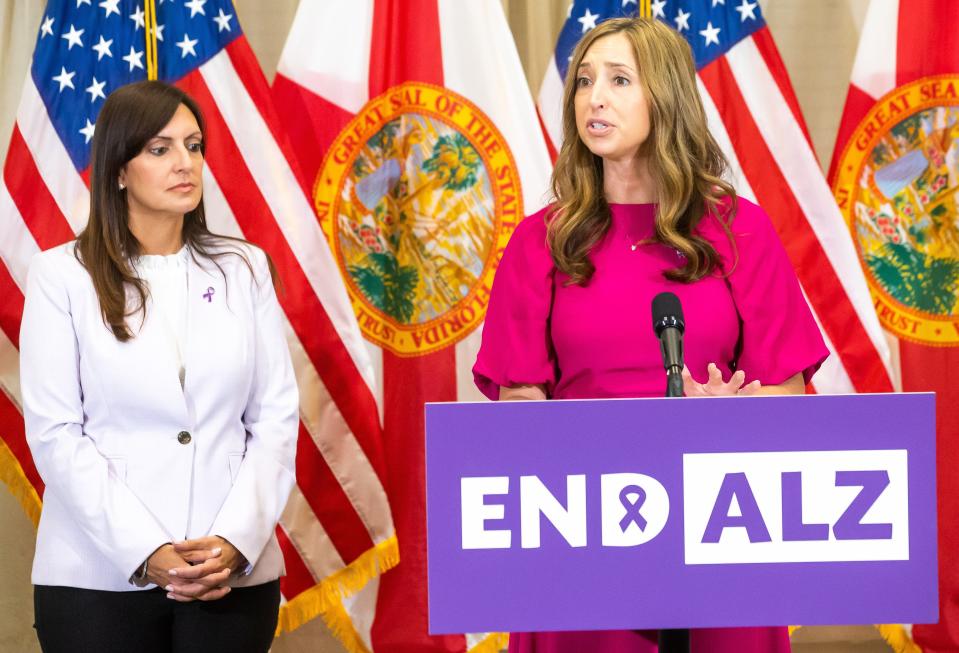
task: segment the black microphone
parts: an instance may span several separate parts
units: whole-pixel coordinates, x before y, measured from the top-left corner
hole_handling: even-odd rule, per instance
[[[682,307],[679,298],[671,292],[662,292],[655,296],[652,302],[652,317],[654,330],[660,342],[663,361],[667,376],[666,397],[683,397],[682,370],[684,366],[682,339],[685,329]]]

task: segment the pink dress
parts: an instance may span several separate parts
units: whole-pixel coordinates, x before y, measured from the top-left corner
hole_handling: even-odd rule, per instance
[[[741,331],[742,342],[737,367],[746,373],[746,383],[757,378],[765,385],[778,384],[801,372],[807,383],[828,353],[785,252],[766,214],[756,205],[741,198],[731,227],[736,243],[735,253],[718,220],[706,216],[696,230],[717,249],[728,276],[710,275],[690,285],[668,281],[661,274],[683,262],[676,250],[655,243],[631,249],[631,244],[652,237],[655,205],[611,205],[612,225],[590,256],[597,270],[587,286],[565,285],[568,277],[555,269],[546,244],[545,209],[522,221],[507,246],[494,281],[480,351],[473,370],[476,385],[487,397],[497,400],[500,386],[543,384],[552,399],[663,396],[666,382],[658,343],[652,328],[651,303],[654,296],[667,289],[680,297],[685,317],[685,362],[694,378],[705,382],[708,363],[715,362],[728,380]],[[654,653],[657,647],[655,631],[604,631],[598,632],[515,633],[510,636],[510,653]],[[786,627],[693,630],[691,637],[692,653],[787,653],[790,649]]]

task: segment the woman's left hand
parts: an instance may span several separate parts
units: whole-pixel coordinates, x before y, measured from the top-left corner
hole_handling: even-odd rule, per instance
[[[735,371],[728,382],[724,382],[721,371],[714,363],[709,363],[708,368],[708,379],[706,383],[699,383],[692,377],[688,369],[684,367],[682,373],[685,396],[690,397],[716,396],[749,395],[756,394],[762,386],[759,381],[755,380],[744,386],[745,374],[742,370]]]
[[[176,600],[202,600],[208,594],[216,598],[222,597],[219,593],[211,593],[210,590],[222,587],[234,570],[247,564],[244,557],[230,542],[219,536],[209,536],[173,543],[174,550],[191,565],[170,570],[171,584],[167,586],[168,596]]]

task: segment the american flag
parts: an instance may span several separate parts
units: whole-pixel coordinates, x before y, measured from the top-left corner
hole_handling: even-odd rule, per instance
[[[811,381],[816,392],[833,393],[891,391],[891,354],[874,311],[855,249],[817,160],[797,100],[757,0],[642,0],[649,15],[670,25],[689,41],[698,73],[697,81],[712,133],[731,163],[730,179],[739,194],[760,204],[769,214],[786,249],[832,355]],[[538,107],[554,152],[561,142],[561,110],[562,84],[573,48],[582,35],[607,18],[637,14],[637,0],[578,0],[572,2],[539,94]]]
[[[337,269],[295,168],[273,107],[266,80],[240,28],[233,4],[224,0],[52,0],[44,13],[29,76],[24,86],[0,186],[0,444],[0,474],[36,524],[44,489],[25,443],[18,378],[17,346],[28,266],[34,254],[72,239],[88,219],[90,144],[105,97],[121,85],[147,78],[148,72],[185,90],[197,100],[205,114],[207,154],[203,185],[207,219],[213,232],[249,238],[266,249],[276,264],[286,289],[279,295],[286,315],[286,331],[301,393],[297,483],[276,532],[287,561],[279,626],[288,630],[321,613],[333,627],[343,619],[342,597],[357,590],[382,570],[396,564],[398,555],[391,512],[383,486],[382,432],[372,390],[372,368]]]

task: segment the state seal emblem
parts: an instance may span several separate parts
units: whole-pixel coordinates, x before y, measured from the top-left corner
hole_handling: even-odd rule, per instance
[[[470,333],[484,318],[494,272],[508,240],[523,214],[519,175],[507,143],[490,119],[471,102],[447,89],[423,83],[405,83],[369,101],[337,136],[326,154],[315,183],[314,198],[317,215],[342,274],[364,337],[400,356],[422,355],[450,346]]]
[[[924,78],[898,88],[879,100],[856,128],[840,158],[833,190],[857,248],[881,324],[899,337],[931,346],[959,346],[959,231],[957,201],[959,186],[959,77],[937,76]]]

